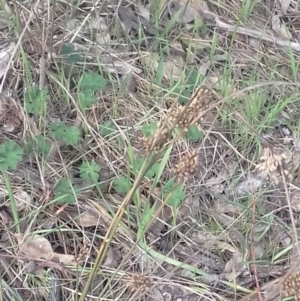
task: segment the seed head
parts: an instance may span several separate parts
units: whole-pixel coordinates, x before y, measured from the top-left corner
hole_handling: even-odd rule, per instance
[[[153,132],[151,136],[147,137],[143,137],[142,139],[144,146],[146,152],[149,153],[153,151],[153,152],[157,152],[161,150],[170,140],[170,137],[168,128],[163,123],[159,122],[158,122],[156,130]]]
[[[77,255],[74,260],[77,264],[79,264],[85,261],[89,255],[90,248],[90,244],[88,242],[84,242],[84,244],[80,250],[79,251]]]
[[[263,149],[263,153],[259,160],[261,162],[257,165],[257,169],[266,173],[274,183],[275,185],[279,185],[282,180],[282,173],[290,180],[292,176],[291,170],[290,169],[287,163],[288,163],[288,158],[287,154],[284,153],[280,154],[276,154],[270,147],[266,147]]]
[[[151,287],[151,279],[143,274],[142,274],[137,273],[133,274],[129,283],[129,286],[132,291],[136,291],[145,292]]]
[[[296,301],[300,300],[300,271],[298,271],[288,276],[283,283],[281,289],[282,295],[285,297],[293,297]]]
[[[187,132],[189,127],[194,124],[199,125],[204,118],[202,115],[204,111],[206,111],[210,106],[212,99],[212,92],[205,87],[201,86],[197,89],[196,89],[191,98],[191,102],[187,106],[182,106],[180,105],[176,108],[171,110],[170,116],[170,120],[173,124],[176,127],[183,130],[185,132]]]
[[[193,150],[193,151],[183,156],[183,157],[175,166],[174,170],[178,182],[183,182],[185,181],[191,176],[195,173],[198,163],[198,155],[197,150]]]

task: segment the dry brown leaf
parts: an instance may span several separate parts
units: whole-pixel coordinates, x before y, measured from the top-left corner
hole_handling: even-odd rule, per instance
[[[76,259],[75,261],[75,257],[74,255],[62,254],[54,252],[53,255],[54,258],[58,259],[60,263],[67,264],[67,265],[70,264],[77,264]]]
[[[237,214],[241,213],[242,209],[238,206],[234,206],[234,205],[221,200],[217,200],[214,207],[215,212],[217,212],[219,214],[228,213]]]
[[[148,9],[143,5],[141,0],[138,0],[137,2],[137,6],[138,12],[142,17],[148,21],[150,20],[150,13]]]
[[[169,7],[169,11],[171,15],[171,16],[177,14],[179,10],[180,12],[181,10],[180,18],[176,20],[178,21],[176,22],[188,23],[193,21],[197,19],[198,21],[202,21],[202,13],[201,6],[202,2],[201,0],[191,1],[181,0],[177,0],[172,2],[172,6]]]
[[[263,186],[264,182],[264,181],[262,178],[254,176],[255,175],[250,174],[246,179],[239,183],[236,187],[236,193],[239,195],[243,195],[251,193],[253,193]]]
[[[111,248],[109,248],[106,254],[106,258],[103,264],[104,267],[111,268],[116,268],[118,265],[118,261],[120,258],[120,257],[116,251]]]
[[[240,263],[244,261],[243,255],[240,252],[236,251],[232,256],[232,257],[227,263],[223,272],[225,277],[228,281],[233,281],[245,270],[246,266]]]
[[[154,72],[156,71],[158,67],[159,55],[156,53],[150,53],[147,55],[145,55],[140,58],[141,64],[142,64],[147,67],[150,72]]]
[[[291,192],[290,200],[292,208],[296,211],[294,212],[300,212],[300,191],[296,191],[292,193]]]
[[[120,21],[121,24],[126,34],[130,34],[129,33],[133,27],[134,29],[136,25],[135,19],[136,21],[136,16],[134,11],[130,7],[124,6],[119,6],[118,10],[117,10]]]
[[[59,214],[63,218],[71,218],[78,226],[85,227],[90,227],[99,225],[101,221],[101,216],[99,212],[95,210],[89,209],[84,209],[86,210],[82,212],[79,212],[77,207],[69,206],[65,208],[66,209]]]
[[[16,45],[14,42],[10,42],[12,43],[5,43],[0,46],[0,80],[5,73],[9,63],[10,57]]]
[[[291,0],[280,0],[281,8],[282,12],[285,14],[287,13],[291,3]]]
[[[172,80],[170,79],[177,80],[181,78],[182,78],[183,73],[182,71],[185,64],[185,63],[182,57],[174,57],[164,62],[163,63],[163,77],[167,80]]]
[[[38,235],[29,236],[25,238],[23,233],[18,233],[17,234],[13,234],[14,236],[17,240],[19,245],[19,249],[21,253],[31,258],[36,259],[41,259],[52,260],[52,259],[54,255],[52,247],[49,241],[45,238]]]
[[[232,63],[244,63],[257,62],[259,59],[260,61],[261,55],[257,51],[249,49],[234,49],[230,52],[230,56]]]
[[[284,23],[280,21],[279,17],[277,15],[273,14],[272,17],[272,28],[276,33],[282,37],[288,39],[289,41],[292,37],[292,35]]]
[[[25,191],[21,188],[14,193],[14,195],[16,206],[18,211],[23,210],[29,207],[32,202],[32,197]]]

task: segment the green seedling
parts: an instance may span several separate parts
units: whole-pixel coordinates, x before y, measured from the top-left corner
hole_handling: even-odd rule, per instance
[[[76,191],[78,191],[77,187],[73,186],[72,185],[68,179],[64,178],[63,178],[59,180],[55,186],[53,192],[57,203],[72,204],[74,204],[76,201]]]
[[[48,98],[48,93],[47,88],[43,88],[41,91],[37,86],[33,85],[35,86],[29,86],[28,90],[25,92],[24,97],[24,103],[26,112],[35,115],[42,115],[44,114],[46,110],[46,106]]]
[[[58,123],[51,123],[50,128],[51,133],[54,139],[55,139],[62,142],[67,145],[75,145],[78,143],[80,135],[80,131],[77,127],[73,126],[67,126],[65,123],[62,122]]]
[[[4,143],[0,145],[0,171],[6,171],[10,169],[16,169],[17,164],[21,161],[23,153],[23,149],[19,147],[16,143],[11,140],[9,140]]]

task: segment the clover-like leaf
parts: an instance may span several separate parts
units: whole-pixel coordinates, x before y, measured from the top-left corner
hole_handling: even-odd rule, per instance
[[[100,170],[99,164],[98,166],[94,161],[91,162],[83,162],[79,168],[80,173],[80,177],[84,180],[90,180],[88,179],[94,180],[98,179]]]
[[[69,180],[65,178],[61,178],[57,183],[53,189],[54,195],[57,200],[55,200],[59,203],[75,204],[76,200],[74,193],[75,192],[76,193],[77,188],[75,187],[72,188],[71,184]],[[74,192],[73,191],[74,188]]]
[[[23,153],[23,149],[19,147],[16,143],[11,140],[9,140],[4,143],[0,145],[0,171],[6,171],[9,169],[16,169],[17,164],[21,161]]]
[[[51,133],[54,138],[55,139],[63,142],[67,145],[75,145],[78,143],[80,135],[80,131],[77,127],[73,126],[68,126],[64,123],[62,122],[58,122],[60,123],[51,123],[50,128]]]
[[[132,184],[129,178],[124,176],[119,176],[118,178],[114,179],[113,183],[113,187],[116,192],[120,194],[125,194],[131,189],[132,185]]]
[[[174,178],[171,178],[162,188],[162,194],[164,198],[168,198],[167,204],[174,208],[177,208],[185,197],[184,187],[182,183],[179,184],[179,185],[175,183]]]
[[[97,73],[89,71],[83,73],[80,79],[78,84],[80,89],[86,89],[95,91],[98,90],[103,90],[105,87],[107,82],[106,81],[104,78],[104,77]]]
[[[24,103],[26,112],[31,113],[35,115],[43,115],[46,109],[46,102],[48,98],[48,92],[46,87],[41,90],[37,87],[39,86],[33,85],[35,86],[30,86],[24,95]]]

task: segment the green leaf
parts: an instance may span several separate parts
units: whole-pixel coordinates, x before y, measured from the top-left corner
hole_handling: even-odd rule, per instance
[[[68,179],[64,178],[63,178],[58,181],[53,190],[55,198],[57,198],[57,202],[60,203],[74,204],[76,201],[76,199],[71,185],[72,185]],[[77,189],[74,187],[75,193]]]
[[[41,90],[35,85],[34,86],[30,86],[24,95],[24,103],[26,112],[29,113],[36,115],[42,115],[45,113],[46,107],[46,102],[48,98],[48,92],[46,87]]]
[[[174,180],[174,178],[171,178],[162,188],[162,194],[164,198],[168,198],[167,204],[174,208],[178,208],[180,204],[185,197],[185,194],[183,185],[181,182],[177,187],[177,185]]]
[[[124,176],[119,176],[118,178],[114,179],[113,183],[113,187],[116,192],[120,194],[124,194],[128,193],[132,186],[132,184],[129,178]]]
[[[79,168],[80,173],[80,177],[84,180],[95,180],[99,178],[100,167],[93,161],[91,162],[83,162]]]
[[[86,109],[90,107],[97,102],[97,97],[94,95],[92,90],[85,90],[84,92],[80,92],[78,95],[78,99],[80,107],[82,110]]]
[[[51,146],[49,142],[48,143],[44,136],[40,135],[39,135],[35,137],[35,148],[38,154],[46,156],[50,153],[51,149]]]
[[[152,178],[153,180],[158,172],[160,165],[160,163],[154,163],[151,167],[147,172],[145,175],[145,176],[150,179]],[[135,160],[135,167],[137,172],[141,172],[140,171],[145,160],[145,158],[139,158]]]
[[[186,135],[186,139],[189,141],[195,142],[199,140],[203,137],[203,132],[199,131],[199,130],[196,125],[193,125],[188,128],[188,131]]]
[[[102,137],[108,136],[109,135],[115,132],[116,131],[116,127],[114,123],[111,121],[107,121],[105,122],[99,126],[99,132]]]
[[[23,150],[23,149],[19,147],[16,143],[11,140],[9,140],[4,143],[0,145],[0,171],[6,171],[9,169],[16,169],[17,164],[22,160]]]
[[[151,136],[151,134],[155,131],[157,126],[155,122],[152,122],[148,124],[143,124],[142,129],[142,133],[147,137]]]
[[[84,73],[79,80],[79,88],[82,89],[86,89],[95,91],[98,90],[103,90],[105,87],[107,82],[106,81],[100,74],[89,71],[88,71]]]
[[[66,144],[67,145],[75,145],[78,143],[80,135],[80,131],[77,127],[73,126],[68,126],[64,123],[62,122],[58,122],[60,123],[51,123],[50,126],[50,130],[53,137],[53,138]]]
[[[77,52],[75,51],[75,47],[73,44],[67,43],[62,45],[61,49],[62,55],[66,56],[67,60],[72,63],[83,62],[84,60],[83,56],[82,56]]]

